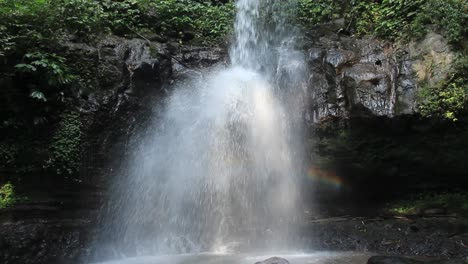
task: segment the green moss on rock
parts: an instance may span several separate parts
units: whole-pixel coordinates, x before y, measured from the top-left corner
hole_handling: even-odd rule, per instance
[[[49,146],[50,152],[50,158],[46,161],[45,168],[53,170],[57,174],[66,174],[71,175],[77,173],[79,169],[81,157],[81,148],[80,148],[82,133],[80,116],[78,112],[66,111],[60,115],[60,121],[51,142]]]

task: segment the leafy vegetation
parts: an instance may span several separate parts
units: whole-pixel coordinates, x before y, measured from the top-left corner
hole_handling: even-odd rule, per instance
[[[148,0],[146,1],[140,1],[140,6],[144,7],[142,10],[146,16],[143,20],[147,27],[160,34],[183,39],[187,37],[186,34],[189,33],[194,35],[198,41],[207,43],[219,40],[225,36],[232,28],[235,12],[233,1],[229,1],[225,4],[215,5],[210,1],[176,0],[166,0],[152,1]]]
[[[468,195],[463,193],[427,193],[425,194],[420,194],[410,199],[398,201],[387,205],[389,212],[401,215],[405,215],[420,214],[424,210],[434,208],[448,209],[455,210],[464,211],[468,211]]]
[[[298,18],[303,24],[310,25],[331,21],[340,17],[340,13],[339,12],[343,4],[338,1],[328,0],[302,0],[298,2]]]
[[[24,56],[23,63],[16,64],[15,67],[16,71],[22,76],[34,81],[34,83],[30,83],[30,88],[31,90],[30,97],[39,101],[45,102],[49,99],[45,95],[55,95],[59,94],[63,98],[55,98],[59,101],[63,101],[64,92],[59,90],[70,85],[75,78],[75,76],[71,74],[69,69],[65,62],[65,58],[52,53],[32,52],[34,53],[28,53]]]
[[[427,31],[427,27],[424,25],[430,25],[434,26],[436,30],[442,31],[447,37],[450,43],[457,45],[462,42],[467,33],[466,25],[468,21],[468,2],[463,0],[447,0],[445,1],[429,0],[421,7],[421,11],[415,16],[410,28],[410,31],[417,37],[423,37]]]
[[[17,200],[14,187],[11,183],[7,183],[0,187],[0,209],[3,209],[11,206],[15,204]]]
[[[420,103],[419,107],[422,115],[428,117],[432,116],[439,117],[454,121],[458,121],[458,115],[466,110],[468,103],[468,77],[465,75],[468,70],[468,60],[465,58],[460,58],[455,66],[454,72],[449,79],[441,82],[435,86],[430,86],[424,83],[419,96]]]
[[[411,1],[403,0],[384,0],[378,1],[366,0],[333,1],[331,0],[299,0],[298,16],[300,21],[307,26],[330,21],[342,17],[347,19],[347,29],[359,35],[373,35],[385,39],[408,38],[414,38],[423,37],[427,31],[427,27],[430,26],[444,33],[452,44],[458,45],[463,39],[466,34],[467,11],[468,5],[466,1],[462,0],[450,0],[446,1],[434,0],[415,0]]]
[[[357,34],[372,34],[380,37],[392,39],[408,34],[412,24],[416,17],[420,16],[426,1],[422,0],[409,1],[401,0],[383,0],[378,2],[374,1],[356,1],[350,12],[350,18],[355,25]]]

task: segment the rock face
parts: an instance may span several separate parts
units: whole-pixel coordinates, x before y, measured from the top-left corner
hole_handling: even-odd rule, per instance
[[[74,106],[80,113],[83,133],[82,158],[80,181],[102,186],[102,177],[94,177],[106,173],[104,166],[110,160],[109,153],[124,153],[125,141],[124,137],[130,136],[137,122],[144,122],[151,110],[151,102],[156,97],[164,93],[163,87],[168,81],[172,75],[172,68],[171,55],[164,45],[137,39],[130,40],[114,37],[110,37],[99,41],[94,47],[81,43],[63,43],[65,57],[76,64],[84,81],[83,88],[77,92]]]
[[[316,123],[331,117],[348,118],[354,115],[394,116],[394,108],[396,100],[395,87],[395,65],[387,51],[377,42],[357,40],[352,40],[351,43],[341,42],[330,42],[330,47],[337,47],[332,49],[328,47],[320,48],[314,47],[309,50],[309,55],[311,62],[310,89],[311,121]]]
[[[254,263],[257,264],[289,264],[289,262],[285,259],[280,258],[276,257],[272,257],[272,258],[259,262]]]
[[[356,39],[351,37],[334,35],[330,36],[326,35],[312,41],[308,50],[311,69],[309,91],[309,102],[311,106],[309,118],[315,123],[331,118],[372,117],[393,117],[405,114],[413,114],[417,112],[417,102],[418,82],[428,79],[435,83],[445,79],[449,73],[455,54],[450,51],[447,41],[437,34],[431,33],[423,41],[412,43],[408,47],[395,44],[387,43],[372,39]],[[427,65],[435,65],[440,65],[441,67],[431,68]]]
[[[105,175],[109,172],[108,168],[117,167],[122,157],[126,152],[133,134],[146,125],[146,121],[151,117],[161,99],[168,93],[174,80],[186,78],[203,68],[222,61],[225,57],[223,49],[196,47],[182,47],[176,44],[164,44],[138,39],[131,40],[113,37],[100,41],[94,48],[83,44],[66,43],[64,47],[68,58],[75,61],[89,78],[87,87],[79,92],[79,102],[77,106],[83,118],[85,139],[82,148],[84,152],[80,180],[95,185],[104,186],[105,177],[96,177],[96,175]]]
[[[304,50],[308,53],[309,73],[305,117],[309,135],[306,150],[309,160],[309,171],[324,172],[343,181],[342,185],[337,188],[315,182],[308,186],[327,199],[336,195],[353,199],[361,195],[366,199],[393,193],[403,194],[424,189],[426,191],[461,186],[468,189],[468,182],[463,165],[468,155],[452,147],[468,148],[468,123],[466,117],[461,116],[458,124],[432,119],[420,118],[418,112],[422,83],[433,85],[447,79],[450,75],[456,55],[442,36],[433,32],[429,33],[424,39],[407,44],[386,42],[369,38],[360,39],[332,32],[328,28],[319,28],[308,34]],[[442,184],[440,177],[445,179]]]

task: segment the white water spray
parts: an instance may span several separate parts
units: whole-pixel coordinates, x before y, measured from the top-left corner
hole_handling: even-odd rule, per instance
[[[305,79],[306,67],[301,53],[293,48],[295,34],[292,27],[287,26],[287,14],[293,1],[273,0],[237,0],[238,13],[235,27],[236,39],[230,51],[232,66],[227,69],[213,70],[208,76],[177,87],[167,100],[162,116],[155,121],[138,147],[114,193],[110,209],[109,230],[108,236],[113,238],[115,252],[126,256],[135,255],[156,255],[207,252],[234,252],[259,250],[288,249],[291,245],[291,237],[295,227],[294,218],[298,216],[298,189],[296,177],[302,173],[301,136],[301,102]]]

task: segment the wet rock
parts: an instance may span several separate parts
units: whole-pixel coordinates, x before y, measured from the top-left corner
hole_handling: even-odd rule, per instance
[[[467,264],[468,260],[459,259],[443,260],[438,260],[426,261],[418,260],[411,258],[395,256],[375,256],[373,257],[372,257],[368,260],[368,264],[422,264],[426,263],[433,264]]]
[[[183,32],[182,36],[182,40],[185,41],[189,41],[195,38],[195,33],[187,31],[185,32]]]
[[[309,59],[313,62],[321,62],[323,58],[326,53],[326,51],[320,48],[310,48],[308,52],[309,54]]]
[[[355,60],[357,56],[354,52],[345,50],[334,50],[327,52],[326,58],[326,62],[331,64],[332,65],[338,70],[343,66],[350,63],[354,60]]]
[[[309,114],[316,123],[331,117],[345,119],[355,116],[386,116],[391,117],[395,116],[396,86],[396,65],[392,60],[387,47],[377,42],[369,40],[358,40],[348,37],[341,37],[337,39],[322,38],[313,46],[308,49],[312,69],[310,78],[311,110]],[[337,47],[329,49],[320,47]]]
[[[410,56],[413,60],[412,69],[415,73],[419,82],[428,82],[429,85],[435,85],[441,81],[445,80],[451,72],[456,56],[454,52],[451,51],[447,40],[441,35],[430,31],[423,40],[410,43],[408,51]]]
[[[302,231],[301,235],[307,242],[308,247],[324,251],[364,251],[396,256],[418,256],[452,258],[468,258],[468,252],[465,245],[468,243],[468,234],[466,232],[468,225],[467,220],[463,218],[456,219],[448,217],[435,217],[433,218],[395,219],[371,219],[367,220],[357,219],[346,219],[310,222],[307,226],[306,231]],[[417,227],[417,233],[415,228],[411,228],[411,226]]]
[[[226,54],[225,50],[218,48],[211,48],[192,46],[187,47],[183,47],[181,50],[180,57],[179,55],[180,61],[192,67],[206,67],[211,66],[225,59],[227,54]]]
[[[86,255],[90,241],[86,234],[91,227],[89,221],[79,220],[29,220],[12,223],[6,223],[0,224],[0,258],[0,262],[6,264],[22,263],[24,264],[47,263],[82,263],[81,258]]]
[[[447,210],[443,208],[428,208],[423,211],[423,215],[430,216],[439,215],[443,215],[447,213]]]
[[[285,259],[277,257],[275,257],[259,262],[254,263],[256,264],[290,264],[288,263],[290,262]]]
[[[182,46],[184,47],[173,46],[171,51],[174,55],[172,56],[173,72],[173,80],[189,80],[195,78],[200,77],[204,68],[213,66],[219,64],[224,64],[227,56],[226,51],[222,49],[218,48],[212,48],[193,46]]]
[[[382,256],[374,256],[369,259],[367,263],[370,264],[419,264],[422,262],[411,259],[402,257]]]
[[[325,29],[326,33],[317,29],[313,30],[321,37],[311,36],[310,44],[307,48],[311,72],[309,91],[311,98],[322,98],[327,100],[311,101],[309,115],[316,122],[333,117],[348,119],[352,117],[394,117],[418,113],[418,98],[419,83],[423,82],[433,85],[447,78],[453,66],[454,55],[446,41],[441,35],[431,32],[425,39],[406,45],[384,43],[377,40],[367,39],[358,39],[329,32]],[[317,76],[317,70],[328,71],[327,67],[332,67],[336,74]],[[326,83],[322,80],[326,78]]]

